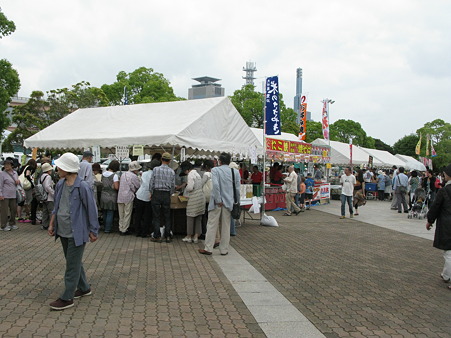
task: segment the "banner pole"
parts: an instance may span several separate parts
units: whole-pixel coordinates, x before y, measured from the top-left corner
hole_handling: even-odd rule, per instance
[[[264,96],[263,99],[263,165],[262,194],[263,201],[262,202],[262,211],[261,215],[263,216],[265,212],[266,194],[266,188],[265,190],[266,182],[266,106],[265,102],[266,98],[266,78],[265,76],[265,81],[262,83],[263,89],[262,91]]]

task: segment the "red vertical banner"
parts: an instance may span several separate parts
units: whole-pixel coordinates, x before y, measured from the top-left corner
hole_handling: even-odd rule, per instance
[[[304,140],[306,139],[307,123],[307,107],[306,96],[302,94],[301,98],[300,113],[300,121],[299,136],[299,140],[305,141]]]
[[[352,139],[350,139],[350,145],[349,143],[350,151],[350,165],[352,168],[352,159],[353,161],[352,157],[353,157]]]
[[[329,119],[328,104],[327,100],[325,100],[323,101],[322,120],[322,127],[323,137],[325,140],[329,140]]]

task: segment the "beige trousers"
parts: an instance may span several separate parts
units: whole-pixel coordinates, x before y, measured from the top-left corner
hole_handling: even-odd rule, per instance
[[[221,254],[225,254],[228,253],[230,238],[230,233],[231,211],[224,207],[219,207],[215,209],[210,211],[209,210],[208,219],[206,236],[205,243],[205,250],[213,253],[213,248],[215,240],[219,225],[221,224],[221,238],[219,248]]]
[[[295,201],[295,197],[296,193],[287,192],[286,195],[286,205],[287,213],[290,214],[291,214],[292,207],[296,213],[300,211],[300,208],[296,205]]]
[[[120,232],[125,232],[129,229],[132,214],[133,206],[133,201],[129,203],[118,203],[119,223],[119,228]]]

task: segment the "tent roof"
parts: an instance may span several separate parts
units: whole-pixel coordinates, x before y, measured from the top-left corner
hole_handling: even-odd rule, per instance
[[[330,141],[331,151],[331,163],[338,165],[348,165],[350,162],[350,151],[349,144],[336,141]],[[353,146],[352,163],[358,165],[363,164],[367,164],[369,159],[369,155],[367,152],[356,146]],[[328,145],[328,141],[318,138],[312,142],[312,144],[323,145]],[[375,158],[373,162],[376,165],[382,165],[382,163]]]
[[[412,157],[407,155],[396,154],[395,156],[404,162],[403,165],[407,170],[413,170],[426,171],[426,168],[424,164]]]
[[[291,141],[302,142],[293,134],[289,133],[281,132],[281,135],[267,135],[268,138],[278,139],[279,140]],[[263,129],[257,128],[250,128],[251,130],[259,141],[262,146],[263,144]]]
[[[24,145],[28,147],[75,149],[96,146],[106,147],[140,145],[145,145],[150,147],[165,146],[185,147],[206,152],[226,152],[247,154],[250,146],[257,146],[257,152],[261,151],[262,146],[231,102],[227,97],[193,100],[117,106],[79,109],[25,140]]]
[[[360,148],[365,151],[370,155],[373,156],[373,162],[374,164],[374,159],[376,159],[383,164],[381,165],[387,167],[391,167],[394,165],[398,166],[403,166],[404,162],[395,156],[390,153],[390,152],[382,150],[359,147]]]

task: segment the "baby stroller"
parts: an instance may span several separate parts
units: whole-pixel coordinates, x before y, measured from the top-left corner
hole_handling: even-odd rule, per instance
[[[414,193],[414,194],[412,202],[412,206],[409,212],[407,217],[410,219],[415,218],[421,219],[425,218],[428,211],[428,207],[427,204],[428,200],[428,196],[423,188],[417,188]]]

